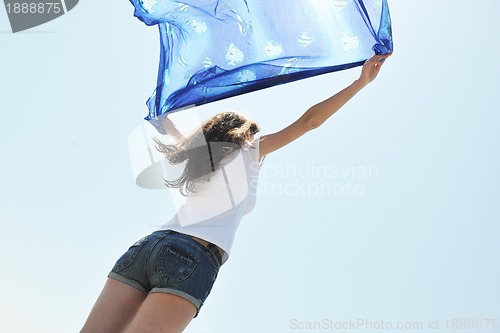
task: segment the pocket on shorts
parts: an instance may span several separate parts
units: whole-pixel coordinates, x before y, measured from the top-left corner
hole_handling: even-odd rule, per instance
[[[118,261],[117,261],[113,270],[115,272],[119,272],[123,270],[132,264],[132,263],[136,258],[138,254],[141,250],[148,239],[148,236],[142,238],[130,247],[125,254],[122,255]]]
[[[157,260],[157,270],[161,280],[164,284],[178,283],[188,278],[193,272],[197,265],[197,259],[171,244],[164,244],[160,251]]]

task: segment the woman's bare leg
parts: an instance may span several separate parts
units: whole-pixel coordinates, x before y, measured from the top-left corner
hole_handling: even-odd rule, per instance
[[[80,333],[121,333],[130,322],[139,309],[146,297],[144,293],[126,284],[110,278],[108,278],[104,287],[89,315]]]
[[[125,331],[127,333],[180,333],[185,329],[196,314],[197,310],[195,306],[190,302],[181,297],[175,295],[163,293],[150,293],[142,304],[135,317]]]

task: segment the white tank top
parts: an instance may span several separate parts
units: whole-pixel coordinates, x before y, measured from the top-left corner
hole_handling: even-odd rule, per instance
[[[200,238],[216,245],[224,251],[222,264],[228,259],[235,235],[241,219],[246,214],[252,210],[255,205],[258,179],[261,163],[259,159],[259,137],[253,141],[251,147],[241,148],[222,161],[220,169],[213,174],[208,181],[198,184],[197,191],[185,197],[178,195],[176,202],[177,211],[173,218],[158,229],[160,230],[172,230]]]

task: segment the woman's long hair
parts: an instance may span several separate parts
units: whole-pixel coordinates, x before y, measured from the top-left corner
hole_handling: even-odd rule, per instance
[[[172,188],[178,188],[182,195],[186,195],[191,192],[196,192],[196,185],[201,181],[208,180],[211,174],[220,168],[220,163],[223,159],[246,145],[247,133],[254,134],[260,130],[256,122],[251,120],[239,113],[231,111],[227,111],[216,114],[201,125],[201,128],[190,135],[181,139],[174,144],[165,144],[155,138],[156,147],[159,152],[163,153],[170,164],[178,164],[186,162],[185,167],[181,175],[177,179],[171,180],[165,180],[166,186]]]

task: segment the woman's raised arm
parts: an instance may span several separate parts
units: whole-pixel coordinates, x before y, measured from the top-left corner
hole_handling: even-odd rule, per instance
[[[261,159],[266,155],[282,147],[295,140],[307,132],[318,127],[334,114],[362,89],[376,78],[386,58],[392,54],[376,55],[366,61],[362,68],[361,76],[347,87],[331,97],[309,108],[300,118],[285,128],[277,132],[262,136],[260,140],[259,158]]]

